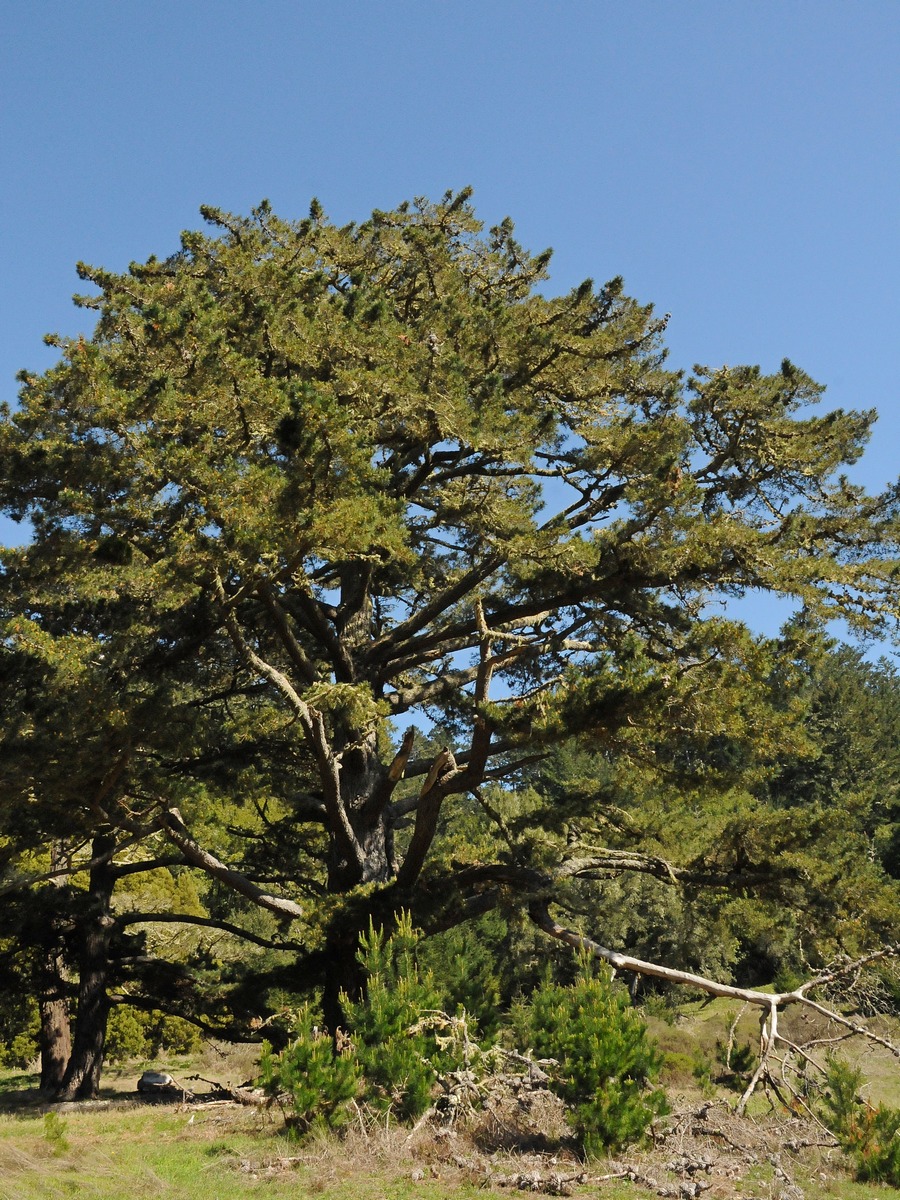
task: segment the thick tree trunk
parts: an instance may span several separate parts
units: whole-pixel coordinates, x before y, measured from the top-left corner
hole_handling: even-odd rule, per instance
[[[110,910],[115,874],[109,862],[96,866],[90,873],[89,906],[84,918],[79,966],[78,1008],[73,1047],[63,1083],[57,1094],[58,1100],[93,1099],[98,1095],[104,1053],[109,1005],[107,990],[110,942],[114,925]],[[95,838],[91,856],[97,859],[113,849],[113,838]]]
[[[351,930],[331,930],[326,941],[326,962],[322,1006],[324,1025],[331,1035],[335,1036],[338,1030],[346,1026],[345,1014],[341,1000],[342,995],[347,995],[353,1000],[361,999],[365,991],[365,973],[358,960],[359,944],[358,932]]]
[[[341,850],[339,840],[333,836],[328,866],[328,890],[333,893],[345,892],[362,883],[386,883],[396,874],[389,850],[389,836],[384,816],[388,771],[382,762],[373,735],[343,751],[340,776],[340,798],[354,835],[363,853],[362,864],[350,860]]]
[[[41,1064],[40,1090],[51,1094],[57,1092],[62,1086],[71,1055],[71,1031],[62,960],[58,953],[51,951],[46,956],[40,975],[40,991],[39,1002],[40,1024],[39,1040]]]
[[[391,851],[390,833],[385,818],[382,792],[387,786],[387,771],[378,755],[374,736],[345,751],[342,757],[341,782],[341,799],[358,843],[364,853],[362,865],[341,855],[337,840],[332,838],[332,849],[328,865],[328,890],[333,894],[345,893],[364,883],[388,884],[397,872]],[[361,914],[356,925],[351,917],[341,913],[329,929],[326,945],[326,962],[323,998],[323,1017],[326,1027],[333,1034],[346,1023],[340,998],[343,992],[355,1001],[365,993],[365,973],[358,961],[360,932],[365,932]]]
[[[400,894],[408,897],[417,881],[435,834],[447,781],[460,774],[452,753],[447,748],[438,753],[424,778],[418,799],[414,830],[402,864],[397,861],[388,806],[394,787],[403,774],[414,739],[410,730],[390,766],[384,764],[379,754],[375,733],[351,742],[348,735],[342,741],[346,747],[340,754],[340,804],[351,826],[356,856],[346,853],[347,839],[333,829],[328,867],[328,890],[334,894],[346,893],[361,884],[396,884]],[[338,916],[330,929],[327,946],[324,1003],[326,1025],[333,1032],[343,1024],[341,991],[358,1000],[365,992],[365,973],[357,961],[360,933],[365,931],[367,907],[363,903],[354,916]]]
[[[40,1090],[51,1096],[61,1088],[71,1055],[71,1028],[62,933],[67,920],[68,905],[62,898],[65,884],[62,876],[51,880],[47,895],[54,898],[52,910],[45,927],[46,937],[37,974],[37,986],[40,1024],[39,1043],[41,1065]],[[55,843],[51,850],[51,869],[60,867],[63,849],[61,843]]]

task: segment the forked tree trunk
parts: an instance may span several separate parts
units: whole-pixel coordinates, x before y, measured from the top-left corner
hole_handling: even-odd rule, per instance
[[[329,859],[327,884],[329,892],[339,895],[365,883],[387,884],[395,877],[396,869],[392,853],[391,832],[386,823],[382,793],[387,786],[387,772],[379,757],[374,735],[344,752],[341,773],[341,799],[363,857],[362,862],[352,861],[340,852],[338,840],[333,838]],[[365,994],[365,973],[358,960],[360,934],[366,929],[353,925],[352,919],[340,913],[327,934],[323,999],[323,1018],[326,1028],[333,1034],[345,1024],[340,995],[345,992],[354,1002]]]

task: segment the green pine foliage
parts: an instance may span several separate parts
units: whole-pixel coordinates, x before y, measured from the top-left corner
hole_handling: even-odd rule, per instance
[[[106,1047],[106,1059],[111,1062],[122,1062],[143,1059],[148,1055],[150,1048],[146,1023],[135,1010],[128,1006],[117,1006],[111,1012],[107,1024]]]
[[[289,1126],[303,1134],[317,1122],[336,1129],[345,1122],[349,1103],[355,1096],[375,1110],[387,1112],[403,1121],[417,1118],[430,1106],[439,1072],[451,1065],[448,1054],[439,1044],[428,1016],[440,1011],[443,1001],[431,971],[418,967],[416,952],[420,937],[407,913],[402,913],[392,934],[372,926],[361,941],[360,960],[368,977],[365,997],[355,1001],[344,995],[342,1000],[350,1034],[339,1030],[334,1040],[319,1027],[308,1004],[296,1014],[293,1041],[278,1055],[267,1042],[261,1060],[261,1084],[273,1097],[289,1097],[293,1112]]]
[[[293,1110],[290,1125],[301,1134],[318,1122],[336,1129],[346,1120],[348,1102],[356,1096],[376,1111],[388,1113],[402,1121],[414,1121],[433,1104],[440,1080],[463,1066],[461,1048],[453,1038],[439,1035],[450,1022],[441,1010],[444,1000],[433,974],[416,960],[420,937],[408,913],[402,913],[392,934],[372,926],[363,940],[359,958],[367,973],[366,997],[355,1002],[343,997],[349,1030],[332,1041],[315,1024],[309,1006],[297,1014],[294,1040],[278,1055],[266,1044],[261,1067],[263,1085],[272,1096],[288,1097]],[[650,1087],[663,1062],[625,992],[583,958],[574,982],[568,986],[547,981],[512,1009],[508,1023],[518,1046],[539,1058],[557,1061],[553,1086],[569,1108],[570,1123],[586,1154],[595,1156],[641,1139],[653,1118],[668,1111],[663,1091]],[[477,1054],[485,1069],[494,1051]]]
[[[45,1114],[43,1122],[43,1136],[52,1154],[57,1157],[64,1154],[71,1148],[67,1137],[68,1127],[66,1122],[60,1118],[58,1113],[52,1111]]]
[[[260,1081],[267,1093],[282,1102],[287,1098],[293,1111],[285,1119],[289,1132],[302,1136],[315,1125],[337,1130],[346,1122],[349,1106],[359,1090],[360,1068],[351,1044],[347,1043],[336,1053],[332,1041],[316,1022],[312,1009],[307,1004],[296,1013],[293,1029],[293,1040],[279,1054],[275,1054],[270,1043],[264,1042],[260,1063]]]
[[[882,1104],[872,1107],[861,1098],[860,1089],[863,1082],[862,1071],[833,1056],[828,1061],[826,1071],[826,1088],[822,1095],[820,1108],[825,1121],[835,1134],[841,1146],[854,1162],[858,1179],[863,1182],[877,1182],[900,1188],[900,1110]]]
[[[204,208],[211,231],[184,233],[178,252],[115,272],[82,265],[93,332],[51,340],[60,360],[44,374],[22,372],[18,404],[0,404],[0,513],[31,522],[32,541],[0,554],[0,869],[23,891],[55,861],[102,859],[95,881],[77,873],[59,919],[28,924],[9,904],[0,915],[0,941],[30,948],[13,965],[23,978],[51,952],[74,998],[85,978],[96,993],[80,1012],[105,1014],[104,980],[115,979],[149,1007],[169,997],[218,1026],[259,1015],[273,989],[322,986],[330,1009],[356,968],[354,939],[332,935],[345,900],[356,930],[401,903],[426,927],[443,929],[494,908],[512,928],[536,892],[598,917],[620,948],[719,976],[796,969],[793,946],[826,961],[835,946],[867,949],[897,928],[900,855],[895,679],[842,675],[810,702],[819,682],[804,659],[818,629],[835,617],[874,637],[897,628],[900,567],[900,492],[869,496],[845,477],[872,430],[873,412],[814,411],[823,388],[787,359],[771,375],[754,366],[698,367],[691,379],[666,367],[665,320],[626,294],[621,278],[547,294],[548,253],[530,255],[508,221],[484,230],[465,190],[338,227],[315,205],[306,221],[282,221],[264,202],[246,218]],[[409,949],[371,971],[369,1008],[356,1014],[374,1103],[420,1110],[432,1085],[408,1035],[433,985]],[[781,639],[764,639],[716,613],[716,602],[758,591],[787,596],[804,615]],[[528,983],[542,961],[516,929],[472,977],[507,1002],[516,990],[502,956],[514,943]],[[138,879],[136,865],[163,855],[161,831],[190,859],[168,878]],[[425,712],[441,737],[396,742],[393,731]],[[546,757],[571,738],[591,748],[563,772]],[[160,803],[180,810],[195,844],[160,826]],[[98,960],[79,980],[82,947],[99,939]],[[442,1002],[471,1004],[458,986]],[[216,882],[188,886],[201,870]]]
[[[395,930],[389,935],[371,925],[368,934],[362,938],[360,958],[367,974],[366,999],[354,1002],[344,996],[344,1006],[363,1075],[365,1099],[374,1107],[390,1111],[403,1120],[416,1118],[429,1107],[438,1074],[443,1065],[434,1034],[428,1028],[416,1029],[423,1016],[443,1009],[443,998],[432,973],[418,965],[416,954],[419,938],[408,913],[401,913]]]
[[[439,935],[422,940],[416,953],[419,965],[430,971],[439,982],[447,1012],[464,1012],[485,1038],[492,1039],[498,1033],[504,1012],[504,968],[508,962],[514,972],[519,964],[508,953],[508,936],[506,924],[498,913],[491,913],[464,926],[457,926]]]
[[[202,1038],[198,1028],[183,1019],[156,1010],[147,1012],[126,1004],[117,1004],[112,1009],[107,1023],[106,1046],[106,1058],[113,1063],[158,1057],[162,1055],[189,1055],[197,1052],[202,1046]]]
[[[0,994],[0,1068],[23,1068],[36,1059],[38,1052],[38,1041],[39,1019],[37,1005],[31,997],[4,989]]]
[[[569,988],[546,982],[512,1010],[512,1026],[519,1044],[532,1049],[538,1058],[556,1060],[558,1067],[553,1086],[569,1108],[569,1120],[587,1156],[598,1156],[643,1138],[653,1118],[668,1111],[664,1092],[649,1086],[662,1065],[662,1058],[649,1039],[644,1024],[629,1003],[625,990],[610,983],[605,969],[598,970],[585,958],[575,982]]]

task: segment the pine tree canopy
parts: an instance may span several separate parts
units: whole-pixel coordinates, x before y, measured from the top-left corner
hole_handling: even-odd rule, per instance
[[[93,715],[69,726],[74,756],[54,778],[91,820],[132,829],[139,813],[181,802],[173,781],[188,763],[252,759],[268,786],[289,793],[295,826],[311,821],[327,841],[327,889],[344,893],[365,882],[415,889],[432,847],[446,799],[516,775],[566,737],[582,733],[601,752],[656,754],[700,774],[717,766],[724,742],[774,756],[791,726],[793,645],[756,638],[714,602],[758,590],[792,597],[803,614],[796,636],[839,616],[864,635],[888,636],[898,621],[898,490],[871,497],[842,472],[862,454],[874,413],[814,409],[823,389],[787,359],[771,375],[754,366],[696,368],[690,377],[666,367],[665,320],[625,294],[621,279],[555,296],[546,291],[549,252],[533,256],[517,243],[509,220],[484,232],[463,190],[338,228],[315,203],[307,220],[284,222],[264,203],[246,218],[204,208],[212,233],[186,232],[176,255],[132,264],[125,275],[80,265],[91,292],[77,301],[99,317],[91,336],[51,339],[61,357],[43,376],[23,372],[19,405],[1,410],[0,507],[34,525],[31,545],[3,552],[4,651]],[[436,726],[442,739],[425,754],[425,740],[392,735],[413,721]],[[25,722],[5,735],[22,763],[36,726]],[[79,764],[75,744],[85,737],[104,761]],[[173,816],[169,831],[193,854],[184,826]]]

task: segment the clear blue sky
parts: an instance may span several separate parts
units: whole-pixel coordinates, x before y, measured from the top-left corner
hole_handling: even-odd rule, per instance
[[[17,368],[42,369],[53,360],[40,338],[45,331],[80,332],[88,316],[71,307],[77,259],[113,268],[176,248],[180,229],[198,226],[201,202],[243,211],[266,196],[284,217],[302,217],[316,194],[332,217],[349,221],[407,198],[472,184],[479,213],[491,223],[509,213],[527,247],[554,246],[553,286],[623,274],[630,293],[672,314],[669,340],[674,364],[757,362],[773,370],[786,354],[828,386],[827,404],[879,409],[880,423],[858,477],[878,489],[900,472],[900,398],[897,380],[900,314],[900,5],[897,0],[653,0],[318,0],[131,0],[36,0],[5,5],[0,67],[0,200],[2,216],[0,307],[0,396],[13,398]],[[0,520],[0,541],[22,535]]]

